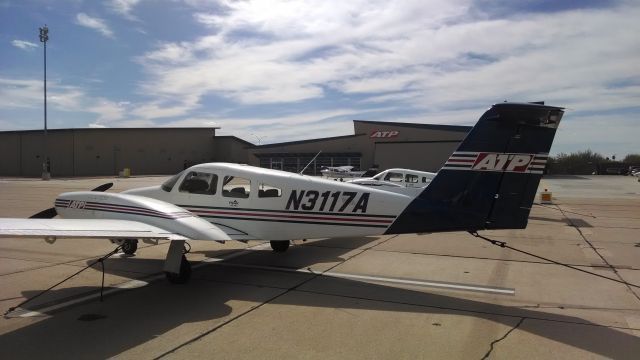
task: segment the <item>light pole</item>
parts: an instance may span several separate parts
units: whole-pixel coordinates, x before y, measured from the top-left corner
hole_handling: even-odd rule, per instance
[[[48,154],[47,125],[47,93],[46,70],[46,46],[48,39],[48,34],[49,30],[45,23],[44,27],[39,28],[39,36],[40,42],[44,43],[44,149],[42,179],[45,180],[50,180],[50,162]]]

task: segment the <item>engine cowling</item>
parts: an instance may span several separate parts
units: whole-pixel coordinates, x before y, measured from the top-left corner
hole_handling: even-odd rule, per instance
[[[70,192],[59,195],[55,202],[56,211],[62,218],[79,219],[113,219],[137,221],[158,227],[170,232],[179,234],[188,238],[196,240],[207,240],[222,241],[231,240],[229,236],[219,228],[185,209],[163,201],[141,196],[116,193],[100,193],[88,191],[81,192]]]

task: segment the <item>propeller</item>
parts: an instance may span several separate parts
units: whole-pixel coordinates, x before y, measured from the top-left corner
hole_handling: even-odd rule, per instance
[[[33,215],[28,218],[41,219],[49,219],[54,217],[57,216],[57,212],[55,208],[56,207],[52,207],[44,210]],[[103,192],[111,188],[115,184],[111,183],[105,183],[91,190],[91,191],[102,192]]]
[[[90,191],[103,192],[111,188],[114,184],[110,182],[111,183],[106,183],[99,186]]]

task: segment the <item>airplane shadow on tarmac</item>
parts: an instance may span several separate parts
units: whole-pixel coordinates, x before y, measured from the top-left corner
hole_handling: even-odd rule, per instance
[[[195,269],[191,282],[185,285],[173,285],[163,280],[137,290],[121,292],[106,298],[104,302],[95,301],[62,309],[43,319],[0,336],[0,358],[97,358],[111,357],[166,334],[160,341],[177,342],[165,346],[168,351],[262,302],[310,307],[341,308],[404,312],[423,314],[449,314],[483,319],[513,327],[521,318],[526,319],[517,329],[609,358],[631,358],[640,352],[640,339],[615,328],[601,326],[578,317],[489,303],[430,292],[426,289],[415,290],[310,274],[281,272],[256,269],[212,265]],[[319,263],[333,261],[345,253],[345,249],[328,247],[320,246],[294,246],[285,254],[276,254],[269,251],[248,251],[245,255],[229,260],[241,264],[253,264],[304,268]],[[106,271],[124,267],[126,262],[134,262],[138,265],[161,268],[163,261],[138,258],[110,259]],[[57,298],[73,293],[96,291],[95,286],[58,290]],[[180,326],[187,323],[204,326],[199,330],[192,330],[188,337],[180,339]],[[28,297],[39,291],[34,290],[22,294]],[[296,293],[311,296],[289,296]],[[206,252],[213,256],[218,252]],[[4,321],[20,321],[18,318]]]

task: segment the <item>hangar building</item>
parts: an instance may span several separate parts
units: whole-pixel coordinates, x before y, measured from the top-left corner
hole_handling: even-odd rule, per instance
[[[216,128],[110,128],[54,129],[48,131],[47,146],[51,164],[51,176],[57,177],[117,175],[123,168],[130,168],[133,175],[173,174],[193,164],[205,162],[229,162],[242,163],[294,172],[299,172],[307,165],[305,174],[320,175],[321,167],[350,165],[364,170],[376,165],[381,169],[400,167],[437,172],[471,128],[466,126],[436,125],[354,120],[354,134],[341,136],[263,145],[258,146],[234,136],[216,136]],[[43,130],[0,131],[0,176],[41,176],[45,148]],[[321,151],[320,155],[312,162],[315,155]]]
[[[204,162],[223,161],[242,163],[249,163],[247,148],[253,144],[232,136],[215,136],[215,128],[203,128],[108,128],[54,129],[48,131],[47,144],[51,166],[50,170],[52,177],[95,176],[116,175],[125,168],[130,168],[133,174],[175,174],[186,166]],[[0,175],[9,176],[41,176],[43,159],[45,151],[43,130],[0,132]]]
[[[252,148],[251,152],[258,160],[261,167],[280,169],[293,172],[299,172],[321,151],[320,155],[304,170],[305,174],[320,175],[320,169],[324,166],[343,166],[350,165],[360,169],[367,169],[377,165],[381,170],[396,167],[435,172],[439,170],[472,127],[466,126],[438,125],[354,120],[354,135],[350,135],[264,145]]]

